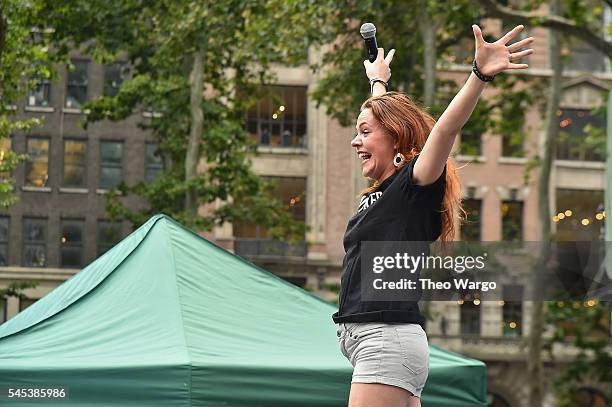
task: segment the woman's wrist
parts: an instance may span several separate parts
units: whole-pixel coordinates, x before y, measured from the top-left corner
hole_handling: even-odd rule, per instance
[[[375,82],[373,85],[372,90],[372,96],[379,96],[384,94],[387,92],[387,88],[385,87],[383,83],[379,82]]]
[[[373,85],[372,90],[372,96],[379,96],[384,94],[387,92],[387,88],[385,87],[383,83],[379,82],[375,82]]]

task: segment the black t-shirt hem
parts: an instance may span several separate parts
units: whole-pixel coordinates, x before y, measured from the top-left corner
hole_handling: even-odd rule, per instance
[[[386,322],[409,323],[415,323],[424,327],[425,319],[420,313],[415,311],[393,310],[380,310],[340,316],[337,311],[331,316],[335,323],[348,322]]]

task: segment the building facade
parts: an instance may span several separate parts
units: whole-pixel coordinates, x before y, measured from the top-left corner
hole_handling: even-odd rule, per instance
[[[45,122],[30,135],[15,134],[10,141],[15,151],[29,154],[32,160],[16,169],[16,194],[20,201],[0,214],[0,288],[15,280],[38,280],[38,287],[26,291],[27,299],[10,298],[0,303],[0,322],[10,318],[83,268],[130,232],[127,222],[110,222],[104,211],[105,194],[122,180],[131,184],[153,178],[163,167],[155,152],[156,144],[137,126],[149,113],[137,112],[124,122],[98,122],[85,129],[80,125],[84,117],[79,108],[90,97],[116,92],[125,71],[122,64],[103,66],[75,53],[72,72],[61,67],[58,81],[43,84],[17,107],[20,117],[41,117]],[[276,182],[275,193],[299,219],[304,220],[310,229],[302,245],[269,240],[266,229],[257,225],[226,224],[202,235],[268,270],[331,301],[337,300],[343,254],[342,240],[347,221],[356,209],[358,193],[367,185],[356,153],[349,145],[355,129],[342,127],[308,96],[318,79],[306,65],[299,67],[273,66],[279,82],[270,88],[273,97],[260,100],[248,115],[246,127],[259,144],[259,154],[251,159],[255,173]],[[524,130],[526,137],[517,147],[505,135],[491,134],[470,135],[470,154],[455,154],[463,187],[464,204],[469,219],[460,226],[457,239],[481,241],[538,241],[538,196],[537,169],[524,181],[530,158],[536,154],[542,129],[542,115],[535,107],[528,112]],[[562,238],[600,239],[603,214],[604,158],[596,149],[580,149],[586,124],[605,129],[605,119],[592,111],[602,104],[612,78],[602,57],[585,47],[575,64],[566,67],[559,121],[565,135],[557,147],[550,192],[555,232]],[[526,359],[519,342],[528,334],[530,303],[460,301],[432,303],[427,332],[431,342],[487,362],[492,407],[524,406],[528,388],[525,377]],[[529,61],[530,67],[526,74],[545,79],[551,76],[546,49],[547,30],[534,28],[530,34],[536,37],[535,54]],[[458,58],[440,66],[441,75],[463,82],[471,68]],[[584,389],[602,398],[596,383]],[[133,198],[128,204],[134,209],[144,204]],[[466,143],[467,137],[458,138],[456,152]],[[321,56],[311,51],[310,62],[317,62]],[[489,23],[490,30],[501,30],[494,21]],[[548,396],[547,405],[554,405],[553,395]]]

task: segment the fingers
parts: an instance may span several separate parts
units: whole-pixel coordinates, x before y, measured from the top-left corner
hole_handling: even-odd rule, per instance
[[[479,26],[478,25],[474,25],[472,26],[476,42],[476,45],[477,47],[485,43],[485,41],[483,37],[482,32]]]
[[[527,69],[528,67],[528,65],[526,64],[519,64],[509,63],[507,67],[507,69]]]
[[[377,56],[377,60],[383,60],[384,58],[384,49],[382,48],[377,48],[378,52]]]
[[[395,49],[392,49],[387,55],[387,57],[385,59],[386,64],[389,66],[393,58],[395,53]]]
[[[516,60],[529,55],[533,53],[533,49],[529,49],[519,52],[510,54],[510,60]]]
[[[497,41],[497,43],[501,43],[505,45],[507,43],[525,28],[524,27],[523,25],[518,25],[510,31]]]
[[[534,38],[533,37],[529,37],[510,45],[507,47],[509,52],[514,52],[525,46],[534,42]]]

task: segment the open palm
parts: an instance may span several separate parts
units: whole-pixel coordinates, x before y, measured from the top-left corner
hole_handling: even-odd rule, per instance
[[[524,29],[524,26],[518,25],[495,42],[489,43],[484,40],[480,27],[473,25],[476,47],[475,59],[479,70],[482,74],[489,76],[493,76],[506,70],[517,69],[524,69],[528,68],[528,64],[517,64],[512,62],[533,53],[533,49],[519,50],[523,47],[530,44],[534,41],[534,37],[529,37],[510,45],[506,45],[510,41]]]

